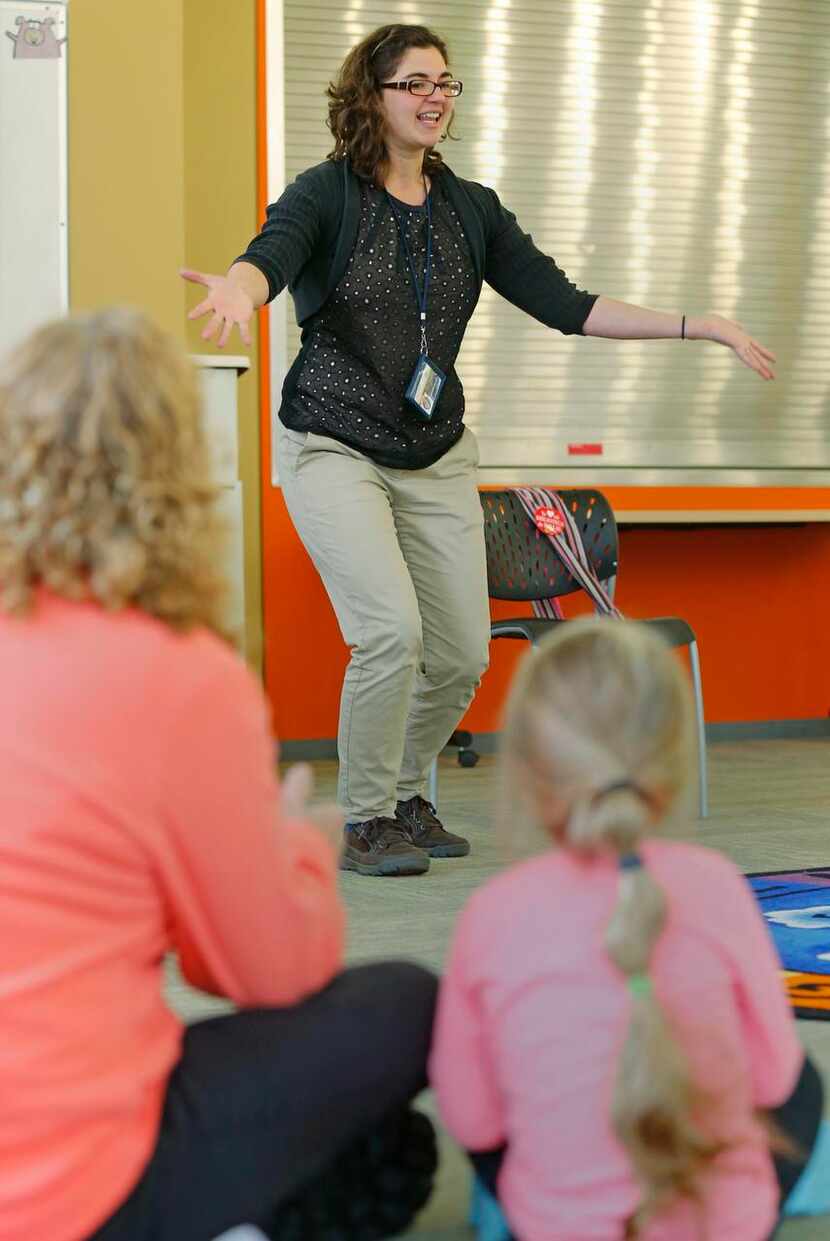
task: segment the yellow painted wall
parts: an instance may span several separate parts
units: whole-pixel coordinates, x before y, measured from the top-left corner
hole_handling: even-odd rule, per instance
[[[185,316],[196,295],[187,292],[177,270],[184,265],[223,271],[256,230],[255,97],[255,0],[205,4],[203,0],[144,0],[138,5],[117,0],[71,0],[70,13],[69,78],[69,216],[70,293],[72,309],[87,309],[113,303],[128,303],[143,308],[193,352],[210,352]],[[251,352],[252,368],[240,383],[240,469],[245,495],[246,622],[249,661],[261,668],[262,638],[259,441],[257,402],[258,363],[256,341]],[[229,348],[235,354],[246,352],[237,339]]]
[[[183,69],[184,97],[184,150],[185,265],[212,272],[224,271],[258,229],[256,201],[256,37],[254,0],[207,4],[202,0],[183,0],[184,30]],[[239,429],[240,474],[245,484],[245,534],[246,624],[249,661],[262,669],[262,616],[258,389],[259,361],[256,324],[252,325],[253,346],[247,350],[235,333],[225,351],[250,356],[252,366],[239,383]],[[205,321],[188,325],[188,343],[192,353],[219,352],[198,338]],[[188,307],[194,305],[200,296],[195,287],[186,293]]]
[[[138,5],[101,0],[73,0],[70,7],[69,80],[69,223],[70,292],[73,309],[87,309],[115,302],[139,305],[184,343],[184,296],[176,271],[184,256],[184,197],[182,188],[184,97],[182,74],[183,12],[176,0],[145,0]]]

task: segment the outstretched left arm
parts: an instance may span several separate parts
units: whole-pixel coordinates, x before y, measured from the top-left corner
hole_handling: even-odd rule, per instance
[[[678,313],[661,312],[600,296],[594,304],[582,328],[583,335],[614,339],[654,339],[679,338],[681,334],[682,315]],[[729,347],[745,365],[754,370],[765,380],[773,379],[775,355],[748,334],[741,325],[714,313],[702,315],[685,316],[685,337],[691,340],[706,339]]]

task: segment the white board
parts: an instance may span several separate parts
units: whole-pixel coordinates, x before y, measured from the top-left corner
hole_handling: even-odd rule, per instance
[[[0,0],[0,357],[38,325],[67,311],[68,301],[66,64],[67,12],[64,2],[33,2],[29,0]]]

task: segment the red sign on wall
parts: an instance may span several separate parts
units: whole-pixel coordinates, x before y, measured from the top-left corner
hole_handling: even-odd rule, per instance
[[[567,449],[568,455],[602,455],[604,450],[602,442],[587,442],[585,443],[567,443]]]

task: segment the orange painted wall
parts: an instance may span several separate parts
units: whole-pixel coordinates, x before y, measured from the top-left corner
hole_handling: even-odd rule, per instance
[[[694,626],[699,639],[707,720],[721,722],[816,718],[830,715],[830,525],[810,524],[798,526],[634,527],[622,530],[618,605],[630,617],[678,614]],[[290,523],[279,491],[270,485],[270,394],[267,364],[259,367],[261,388],[264,640],[266,688],[272,703],[277,734],[286,741],[335,737],[339,694],[347,654],[321,583]],[[616,510],[830,509],[830,489],[721,488],[608,488],[604,489]],[[492,663],[464,724],[475,732],[498,731],[504,694],[524,643],[503,641],[492,644]],[[264,0],[258,0],[260,105],[259,164],[260,219],[265,210],[264,73]],[[516,604],[493,604],[495,616],[520,612]],[[267,359],[267,319],[263,316],[259,345]],[[586,606],[566,601],[569,614]]]
[[[697,631],[700,646],[707,720],[721,722],[816,718],[830,715],[830,628],[825,621],[830,607],[830,525],[809,525],[793,527],[631,528],[622,530],[618,604],[631,617],[674,613],[685,617]],[[266,685],[273,704],[277,734],[287,740],[335,737],[339,690],[347,655],[322,585],[295,534],[278,492],[270,491],[264,531]],[[492,644],[492,663],[464,725],[476,732],[497,731],[506,688],[523,644],[503,641]],[[521,611],[515,604],[495,603],[494,615],[504,616]],[[565,609],[572,615],[586,606],[568,599]]]

